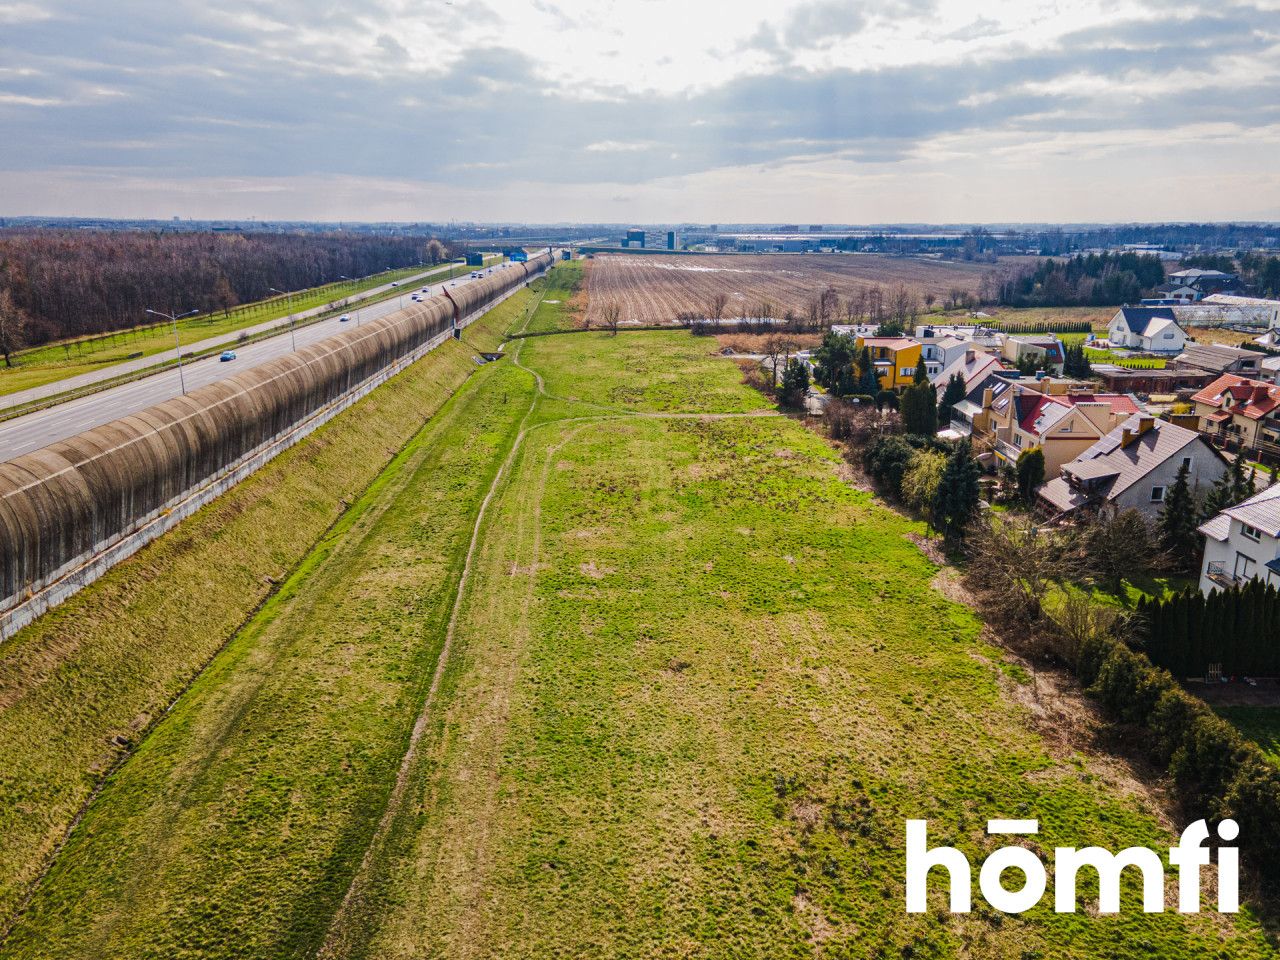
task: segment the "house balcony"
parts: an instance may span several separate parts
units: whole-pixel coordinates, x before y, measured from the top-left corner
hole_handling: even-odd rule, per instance
[[[1222,587],[1229,588],[1245,583],[1247,580],[1227,571],[1225,563],[1221,561],[1211,561],[1208,565],[1206,575],[1209,580]]]

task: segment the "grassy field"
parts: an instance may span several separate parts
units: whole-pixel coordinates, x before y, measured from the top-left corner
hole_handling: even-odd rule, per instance
[[[171,326],[162,324],[99,337],[60,342],[31,349],[15,356],[15,367],[0,367],[0,396],[87,373],[130,359],[136,354],[151,356],[174,350],[174,336]],[[218,313],[197,316],[178,322],[179,338],[184,346],[288,316],[290,309],[286,298],[276,297],[270,300],[233,308],[228,314]],[[296,313],[330,304],[341,304],[343,299],[393,281],[423,273],[426,267],[411,267],[380,274],[349,284],[333,284],[298,292],[292,297],[292,312]],[[456,266],[430,279],[432,283],[464,274],[475,268]]]
[[[0,955],[15,957],[288,957],[313,955],[352,957],[1270,957],[1255,920],[1135,912],[1109,917],[1051,912],[906,915],[903,909],[903,820],[929,817],[934,841],[960,845],[975,861],[992,845],[982,831],[987,817],[1039,816],[1037,844],[1168,845],[1173,837],[1154,798],[1112,764],[1049,745],[1032,729],[1029,678],[982,641],[974,614],[933,588],[937,571],[910,539],[923,531],[849,485],[835,452],[799,424],[766,409],[711,340],[685,333],[589,334],[521,339],[461,388],[225,649],[98,796]]]
[[[400,375],[93,585],[0,646],[0,736],[7,745],[0,763],[0,931],[81,808],[124,753],[113,738],[136,744],[179,693],[276,588],[330,526],[475,368],[471,352],[495,348],[498,336],[530,302],[530,294],[518,293],[464,331],[464,343],[449,342]]]
[[[544,297],[526,328],[527,332],[549,332],[574,329],[581,313],[580,292],[584,282],[585,262],[581,260],[557,261],[543,280],[534,283],[544,289]]]

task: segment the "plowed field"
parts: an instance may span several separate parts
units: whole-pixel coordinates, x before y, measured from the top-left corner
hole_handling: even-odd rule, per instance
[[[725,318],[740,317],[745,306],[748,316],[758,316],[761,302],[771,303],[775,317],[789,309],[803,314],[806,303],[831,285],[845,301],[860,289],[879,285],[887,293],[901,283],[922,296],[932,292],[941,301],[952,288],[974,293],[993,265],[984,263],[947,262],[865,255],[787,255],[659,256],[597,255],[590,263],[588,274],[589,314],[592,324],[599,323],[603,306],[614,301],[620,305],[622,323],[672,323],[682,311],[707,315],[709,303],[718,292],[728,296]]]

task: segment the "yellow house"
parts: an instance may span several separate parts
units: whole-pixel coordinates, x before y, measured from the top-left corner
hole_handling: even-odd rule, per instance
[[[906,337],[859,337],[855,340],[859,354],[864,346],[868,348],[883,389],[897,390],[912,384],[923,346],[916,340]]]

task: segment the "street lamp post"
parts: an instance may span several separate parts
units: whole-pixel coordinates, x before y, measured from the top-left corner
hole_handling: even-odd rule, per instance
[[[158,311],[146,309],[145,313],[165,318],[171,321],[175,338],[176,356],[180,382],[181,393],[185,396],[185,381],[182,366],[181,346],[177,320],[194,315],[200,311],[193,310],[183,314],[173,315]]]
[[[286,295],[288,307],[292,349],[296,352],[297,348],[296,343],[296,337],[294,325],[294,316],[292,308],[292,296],[291,292],[282,291],[275,288],[269,288],[271,292]]]

